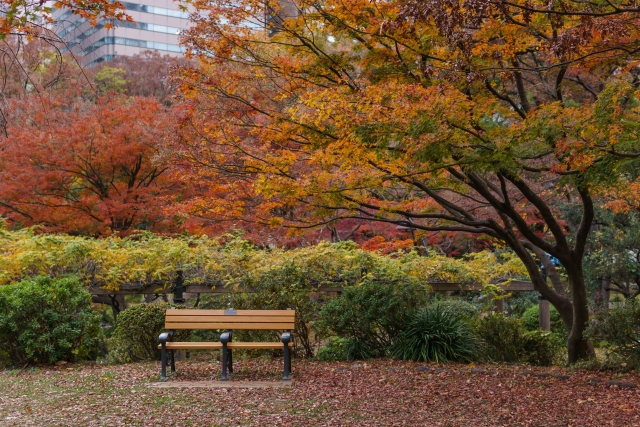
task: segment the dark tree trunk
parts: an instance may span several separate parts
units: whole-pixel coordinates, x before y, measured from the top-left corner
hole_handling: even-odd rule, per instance
[[[558,289],[550,288],[540,272],[538,263],[518,239],[505,239],[523,262],[530,276],[535,289],[557,309],[569,334],[567,342],[568,358],[568,363],[573,364],[579,360],[584,360],[595,356],[593,348],[583,336],[589,319],[587,294],[582,267],[581,256],[577,262],[565,262],[565,268],[569,281],[571,293],[570,298]],[[576,257],[568,253],[562,253],[564,259],[571,260]],[[531,248],[538,252],[539,248]],[[542,250],[541,255],[546,256]]]
[[[114,295],[113,297],[108,295],[92,295],[92,302],[97,303],[105,304],[111,306],[114,319],[115,321],[119,313],[126,308],[126,303],[123,295]]]
[[[569,266],[565,266],[569,280],[573,302],[573,323],[569,335],[567,344],[568,350],[568,363],[573,364],[580,360],[595,357],[595,353],[584,336],[584,332],[588,324],[589,318],[587,292],[582,268],[581,259],[576,263]]]

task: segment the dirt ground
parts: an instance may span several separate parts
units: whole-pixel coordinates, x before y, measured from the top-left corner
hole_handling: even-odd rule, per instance
[[[640,426],[640,387],[639,373],[619,375],[568,370],[564,368],[537,368],[514,365],[438,365],[381,360],[351,363],[333,363],[293,360],[294,379],[290,387],[240,388],[150,388],[159,378],[159,363],[142,363],[114,366],[94,364],[75,364],[0,372],[0,426],[285,426],[609,426]],[[276,382],[281,377],[282,358],[239,361],[235,364],[234,384],[243,381]],[[219,362],[188,360],[177,364],[178,371],[169,381],[217,382],[220,371]]]

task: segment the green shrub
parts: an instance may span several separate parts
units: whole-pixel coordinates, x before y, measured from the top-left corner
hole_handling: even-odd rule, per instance
[[[394,344],[392,353],[394,357],[404,360],[438,362],[469,362],[477,359],[479,354],[478,349],[478,341],[463,318],[464,311],[457,311],[455,304],[448,307],[439,304],[433,304],[416,312],[412,317]]]
[[[609,358],[616,361],[616,363],[611,362],[610,365],[620,364],[624,363],[626,367],[635,367],[640,368],[640,303],[634,299],[629,299],[611,308],[606,312],[593,319],[586,332],[589,338],[603,340],[606,348],[612,353]]]
[[[564,347],[563,339],[556,334],[539,330],[528,331],[524,328],[522,319],[510,317],[499,314],[489,314],[482,318],[477,318],[473,323],[475,335],[484,342],[485,356],[492,361],[512,363],[528,363],[533,365],[548,366],[557,363],[563,353]]]
[[[534,331],[539,329],[539,307],[537,303],[527,308],[522,315],[523,326],[530,331]],[[551,331],[561,336],[567,336],[567,331],[561,318],[559,313],[555,307],[550,305],[550,321]]]
[[[522,340],[523,346],[520,361],[538,366],[551,366],[559,363],[565,352],[565,344],[563,339],[557,334],[552,332],[539,330],[527,331],[523,334]]]
[[[476,318],[473,323],[475,335],[483,342],[486,357],[492,361],[514,363],[520,361],[523,344],[523,340],[524,330],[521,319],[505,316],[500,313],[495,314],[489,314],[480,318]]]
[[[351,342],[351,356],[355,359],[364,359],[384,356],[388,354],[394,340],[405,327],[414,312],[426,303],[426,289],[418,283],[408,279],[391,281],[380,281],[366,277],[360,285],[345,287],[341,295],[329,301],[322,307],[318,327],[323,334],[349,338]]]
[[[164,330],[165,316],[166,310],[176,306],[162,301],[153,303],[132,305],[118,315],[116,325],[108,341],[109,350],[108,361],[119,363],[125,363],[134,361],[153,360],[159,360],[160,353],[158,349],[158,337]],[[176,332],[173,338],[174,341],[186,341],[191,331],[181,330]]]
[[[318,360],[329,362],[336,361],[354,360],[350,355],[350,348],[352,344],[348,338],[329,337],[323,346],[318,349],[316,356]]]
[[[70,277],[53,279],[43,276],[25,280],[15,284],[0,286],[0,353],[4,353],[11,364],[38,363],[54,363],[58,361],[71,361],[97,357],[100,344],[103,338],[99,322],[101,317],[91,309],[91,297],[77,278]]]

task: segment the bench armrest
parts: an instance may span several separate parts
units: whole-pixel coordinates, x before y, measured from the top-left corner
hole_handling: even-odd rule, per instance
[[[220,342],[225,343],[231,342],[232,338],[232,331],[226,331],[228,332],[223,332],[220,336]]]
[[[170,331],[162,333],[161,333],[159,337],[159,341],[161,344],[165,344],[170,341],[171,341],[173,337],[174,331]]]
[[[288,344],[291,340],[291,332],[284,332],[282,335],[282,342],[286,344]]]

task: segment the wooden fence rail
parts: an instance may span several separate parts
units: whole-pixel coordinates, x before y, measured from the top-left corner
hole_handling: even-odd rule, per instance
[[[121,295],[144,294],[168,294],[174,292],[174,286],[144,285],[142,286],[123,286],[118,290],[108,290],[96,287],[91,287],[87,290],[93,295]],[[219,285],[215,286],[201,285],[183,285],[183,292],[190,293],[227,293],[232,292],[251,293],[256,292],[256,289],[249,287],[240,287],[236,289]],[[482,285],[477,283],[428,283],[434,292],[482,290]],[[533,284],[527,281],[513,281],[507,285],[502,287],[506,292],[521,291],[534,291]],[[319,292],[342,292],[343,286],[322,286],[312,290]]]

